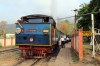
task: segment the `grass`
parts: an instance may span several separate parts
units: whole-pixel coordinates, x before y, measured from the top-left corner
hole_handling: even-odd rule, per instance
[[[92,45],[90,45],[90,42],[86,42],[88,43],[83,43],[83,52],[84,60],[82,60],[86,63],[97,64],[97,62],[98,58],[94,57],[96,58],[92,58]],[[95,65],[98,66],[99,66],[99,65]],[[99,63],[100,64],[100,60]],[[96,48],[95,47],[95,49],[96,49]]]
[[[83,50],[84,56],[87,55],[92,55],[92,44],[91,46],[89,42],[87,43],[83,43]],[[98,49],[100,52],[100,48],[99,50],[97,44],[95,44],[95,51],[96,53]]]
[[[15,48],[17,46],[13,45],[15,46],[8,46],[4,48]]]
[[[2,48],[2,42],[0,42],[0,48]]]
[[[88,64],[88,63],[95,64],[99,64],[96,66],[99,66],[100,62],[100,55],[96,56],[94,60],[91,56],[92,56],[92,45],[90,45],[90,42],[84,42],[83,45],[83,58],[82,62]],[[76,61],[76,64],[79,60],[78,56],[71,50],[71,54],[74,64]],[[95,48],[96,50],[96,47]]]
[[[92,47],[89,42],[87,43],[83,43],[83,56],[86,56],[91,54]],[[71,51],[71,55],[73,60],[73,62],[78,62],[79,60],[79,59],[75,52],[72,51],[72,49],[69,51]]]
[[[16,46],[8,46],[6,47],[0,47],[0,49],[4,49],[11,48],[16,48]]]
[[[79,60],[78,56],[71,50],[73,49],[70,49],[73,62],[78,62]]]
[[[88,55],[91,55],[92,51],[91,53],[92,49],[92,44],[91,46],[89,42],[85,42],[84,44],[83,42],[83,55],[84,57]]]
[[[85,43],[87,42],[83,43],[83,51],[85,49],[89,50],[92,49],[92,44],[91,46],[89,42]]]

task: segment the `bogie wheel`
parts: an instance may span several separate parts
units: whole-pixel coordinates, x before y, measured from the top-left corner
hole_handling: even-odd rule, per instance
[[[27,59],[30,58],[30,54],[29,56],[30,50],[25,50],[27,51],[23,50],[22,49],[21,54],[22,57]]]
[[[29,49],[29,50],[26,51],[26,58],[32,58],[33,54],[33,51]]]

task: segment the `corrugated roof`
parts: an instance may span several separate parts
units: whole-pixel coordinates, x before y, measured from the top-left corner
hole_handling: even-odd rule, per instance
[[[21,19],[24,18],[31,18],[42,17],[47,17],[52,18],[52,16],[45,15],[39,14],[34,14],[30,15],[22,16]]]

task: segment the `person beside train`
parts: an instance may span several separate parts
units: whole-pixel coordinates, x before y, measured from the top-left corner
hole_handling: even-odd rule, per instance
[[[66,47],[65,46],[65,40],[66,42],[65,38],[61,37],[59,41],[59,46],[62,48]]]

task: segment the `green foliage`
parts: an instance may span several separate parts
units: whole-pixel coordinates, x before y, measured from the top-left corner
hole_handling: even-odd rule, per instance
[[[71,50],[73,49],[70,49],[71,54],[73,62],[78,62],[79,60],[78,56]]]
[[[0,42],[0,48],[2,48],[2,42]]]
[[[4,48],[16,48],[15,44],[14,46],[8,46]]]
[[[66,19],[64,22],[67,22],[65,23],[70,24],[69,20]]]
[[[8,28],[11,34],[14,34],[14,24],[8,24]]]
[[[4,37],[7,32],[8,34],[9,30],[7,26],[7,22],[5,21],[1,21],[0,24],[0,37]]]
[[[68,29],[67,34],[70,35],[72,34],[73,28],[74,28],[72,23],[70,22],[68,22],[70,21],[66,19],[64,22],[66,22],[68,24],[68,28],[66,29]]]
[[[7,22],[5,21],[1,21],[0,24],[0,38],[4,37],[6,33],[7,34],[9,33],[13,34],[14,32],[14,24],[7,24]]]
[[[3,48],[2,43],[0,43],[0,49],[4,49],[11,48],[18,48],[18,47],[14,45],[15,46],[8,46],[4,47]]]
[[[78,14],[79,15],[89,13],[91,13],[99,11],[100,5],[100,1],[98,0],[91,0],[89,4],[87,4],[85,3],[80,5],[81,8],[79,9]],[[77,26],[78,30],[79,28],[83,28],[83,30],[90,30],[91,24],[91,15],[85,15],[87,16],[82,16],[80,19],[78,16],[78,21]],[[100,25],[99,27],[100,23],[100,12],[99,14],[95,14],[94,17],[95,20],[94,27],[100,29]]]

